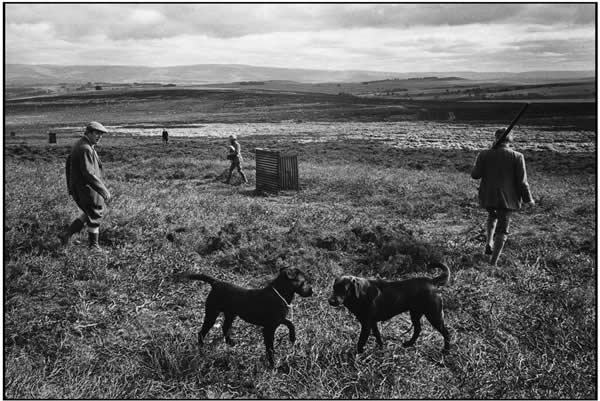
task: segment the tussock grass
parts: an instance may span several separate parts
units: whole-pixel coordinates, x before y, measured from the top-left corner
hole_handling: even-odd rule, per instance
[[[9,152],[5,165],[5,326],[5,398],[536,398],[594,398],[596,394],[595,176],[578,170],[567,176],[529,168],[530,183],[540,207],[517,215],[499,268],[488,267],[482,254],[485,214],[476,204],[476,184],[459,168],[449,168],[450,162],[429,163],[430,153],[418,161],[421,168],[357,160],[350,145],[346,157],[321,160],[300,157],[301,191],[263,197],[253,194],[254,160],[250,153],[246,165],[250,186],[226,185],[219,182],[228,163],[209,154],[223,145],[207,140],[169,145],[168,150],[143,141],[134,145],[117,139],[100,149],[113,199],[99,239],[111,254],[93,259],[85,248],[85,232],[75,237],[84,243],[60,247],[54,234],[78,214],[66,192],[63,174],[65,150],[21,146]],[[379,350],[371,337],[363,354],[354,355],[360,324],[344,309],[331,308],[326,302],[334,276],[344,273],[392,279],[417,275],[436,275],[426,267],[433,260],[443,260],[452,270],[451,283],[442,289],[446,320],[456,343],[450,354],[441,354],[442,337],[426,322],[416,347],[408,350],[400,346],[411,334],[409,317],[402,315],[380,325],[386,346]],[[209,285],[177,279],[181,271],[201,271],[242,286],[258,287],[266,284],[284,265],[302,268],[313,282],[314,297],[294,299],[293,317],[298,339],[293,346],[283,325],[276,332],[276,368],[267,369],[260,330],[238,319],[232,328],[236,346],[225,346],[219,326],[210,330],[204,349],[198,349],[196,336],[202,322]],[[262,144],[257,137],[251,146]]]

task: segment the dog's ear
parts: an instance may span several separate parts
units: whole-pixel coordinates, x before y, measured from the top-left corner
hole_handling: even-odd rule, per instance
[[[365,279],[357,277],[352,277],[351,281],[354,293],[356,299],[360,299],[362,295],[367,293],[367,290],[369,286],[369,282]]]

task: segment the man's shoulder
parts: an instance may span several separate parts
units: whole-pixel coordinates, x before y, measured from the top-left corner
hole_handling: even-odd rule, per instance
[[[74,147],[74,148],[85,149],[92,149],[92,146],[90,142],[83,137],[81,137],[75,142]]]
[[[508,148],[504,148],[506,153],[509,154],[514,157],[517,158],[523,157],[523,154],[520,152],[512,148],[506,147]]]
[[[505,154],[514,155],[521,155],[522,157],[522,153],[519,152],[514,149],[514,148],[506,146],[502,146],[495,149],[494,150],[494,151]]]

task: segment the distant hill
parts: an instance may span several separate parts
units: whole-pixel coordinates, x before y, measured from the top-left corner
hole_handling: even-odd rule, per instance
[[[591,78],[595,76],[594,71],[534,71],[517,73],[460,71],[442,72],[418,72],[402,73],[378,71],[328,70],[277,68],[229,64],[207,64],[165,67],[123,66],[71,66],[49,65],[6,64],[4,68],[5,78],[5,85],[16,86],[69,84],[93,82],[128,83],[144,83],[148,82],[168,84],[206,84],[240,82],[254,82],[274,80],[291,81],[302,83],[339,82],[361,82],[394,79],[402,79],[432,77],[451,77],[463,79],[492,81],[497,80],[519,82],[523,83],[570,79]]]

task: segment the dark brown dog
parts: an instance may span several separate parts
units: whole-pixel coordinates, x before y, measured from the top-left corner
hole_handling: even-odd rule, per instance
[[[185,274],[187,278],[194,280],[201,280],[208,283],[212,286],[205,303],[205,315],[203,325],[198,335],[199,346],[203,346],[204,338],[215,322],[220,313],[224,312],[223,334],[228,345],[235,344],[230,335],[230,330],[234,319],[238,316],[247,322],[263,327],[263,334],[267,357],[269,364],[273,367],[274,347],[274,336],[276,328],[282,324],[288,327],[290,342],[295,342],[296,337],[294,324],[286,317],[295,292],[303,297],[311,296],[313,291],[301,270],[294,268],[285,268],[280,270],[279,274],[269,285],[261,289],[248,289],[215,279],[205,274]]]
[[[329,303],[333,306],[345,305],[357,318],[361,324],[361,331],[358,342],[357,349],[358,353],[362,353],[370,333],[372,331],[379,346],[384,345],[376,322],[387,320],[403,312],[409,311],[414,328],[413,337],[402,345],[406,347],[413,346],[421,331],[421,317],[425,315],[434,328],[438,330],[444,337],[444,352],[450,348],[450,336],[443,319],[443,303],[437,287],[448,284],[450,273],[449,267],[441,263],[433,263],[429,267],[439,267],[445,270],[440,276],[431,279],[424,277],[415,278],[399,281],[369,280],[353,276],[344,276],[336,278],[333,285],[333,293],[329,299]]]

